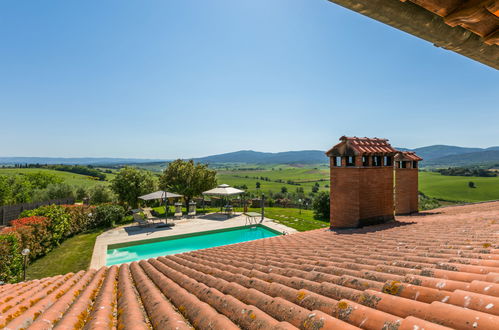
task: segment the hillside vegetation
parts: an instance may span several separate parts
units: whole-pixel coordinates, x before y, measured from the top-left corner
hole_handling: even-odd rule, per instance
[[[34,168],[0,168],[0,175],[5,175],[9,176],[20,175],[30,173],[44,173],[54,175],[62,179],[64,183],[74,186],[81,186],[87,188],[92,187],[96,185],[108,184],[110,180],[114,177],[114,174],[106,174],[106,181],[100,181],[93,177],[88,176],[84,175],[61,171],[54,170],[50,169]]]
[[[234,186],[242,187],[252,193],[257,194],[264,193],[268,195],[271,192],[276,193],[280,192],[284,186],[289,193],[295,193],[298,188],[302,188],[306,195],[310,194],[317,183],[319,191],[329,191],[329,170],[327,165],[310,165],[301,167],[285,165],[263,165],[247,164],[235,166],[224,165],[217,168],[217,177],[219,184],[224,183]],[[451,201],[474,202],[499,199],[499,177],[449,176],[434,172],[420,172],[420,191],[429,197]],[[91,188],[100,185],[108,186],[115,174],[106,172],[106,181],[99,181],[94,178],[82,175],[66,172],[44,169],[36,169],[0,168],[0,175],[12,176],[25,173],[35,173],[39,172],[52,174],[62,179],[64,183],[77,187]],[[474,182],[475,188],[469,188],[469,181]],[[260,182],[260,189],[256,188],[256,182]]]

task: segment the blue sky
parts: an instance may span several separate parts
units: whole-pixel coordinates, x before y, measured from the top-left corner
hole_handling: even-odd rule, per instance
[[[412,147],[439,144],[486,147],[499,144],[498,112],[499,76],[495,70],[324,0],[190,0],[22,1],[0,1],[0,156],[75,156],[163,158],[192,157],[248,149],[270,152],[309,149],[327,150],[342,135],[387,137],[395,146]]]

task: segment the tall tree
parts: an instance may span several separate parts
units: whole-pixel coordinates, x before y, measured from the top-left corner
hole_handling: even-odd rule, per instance
[[[216,171],[209,169],[207,165],[198,163],[196,165],[192,160],[186,161],[179,159],[170,163],[160,178],[160,188],[165,190],[183,195],[186,203],[187,209],[190,201],[193,197],[201,195],[202,192],[213,188],[217,186]]]
[[[155,191],[157,187],[156,181],[154,177],[150,172],[131,167],[125,167],[120,170],[112,181],[111,185],[111,189],[118,197],[119,201],[127,204],[134,209],[138,206],[138,197],[145,194]]]

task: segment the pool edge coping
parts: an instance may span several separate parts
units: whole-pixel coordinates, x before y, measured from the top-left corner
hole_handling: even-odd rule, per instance
[[[197,232],[187,233],[170,236],[166,236],[147,239],[138,240],[129,242],[116,243],[107,245],[107,251],[111,249],[115,249],[132,246],[154,243],[164,241],[173,240],[183,238],[199,236],[216,233],[232,231],[245,228],[252,227],[263,227],[268,230],[278,235],[283,235],[283,233],[277,230],[264,225],[259,223],[260,224],[256,224],[244,226],[238,226]]]
[[[127,241],[123,238],[123,242],[109,242],[107,237],[102,236],[102,234],[97,237],[93,248],[92,257],[88,269],[99,269],[102,267],[110,267],[106,266],[107,252],[109,245],[115,245],[123,243],[129,243],[139,241],[144,241],[144,239],[140,239]],[[297,233],[299,232],[295,229],[287,226],[276,222],[272,219],[264,218],[264,221],[259,223],[260,225],[264,226],[270,230],[281,234],[284,232],[291,234]],[[205,232],[223,229],[229,229],[237,227],[246,227],[241,224],[234,224],[227,227],[205,231],[202,232]],[[199,231],[193,231],[193,232],[181,234],[173,235],[169,236],[169,235],[158,237],[155,239],[159,238],[163,239],[167,237],[199,233]]]

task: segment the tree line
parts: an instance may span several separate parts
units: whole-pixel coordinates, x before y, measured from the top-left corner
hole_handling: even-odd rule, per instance
[[[477,168],[457,167],[450,167],[446,169],[439,169],[435,171],[439,172],[441,175],[452,176],[463,176],[484,177],[496,177],[497,173],[494,172],[489,170]]]

